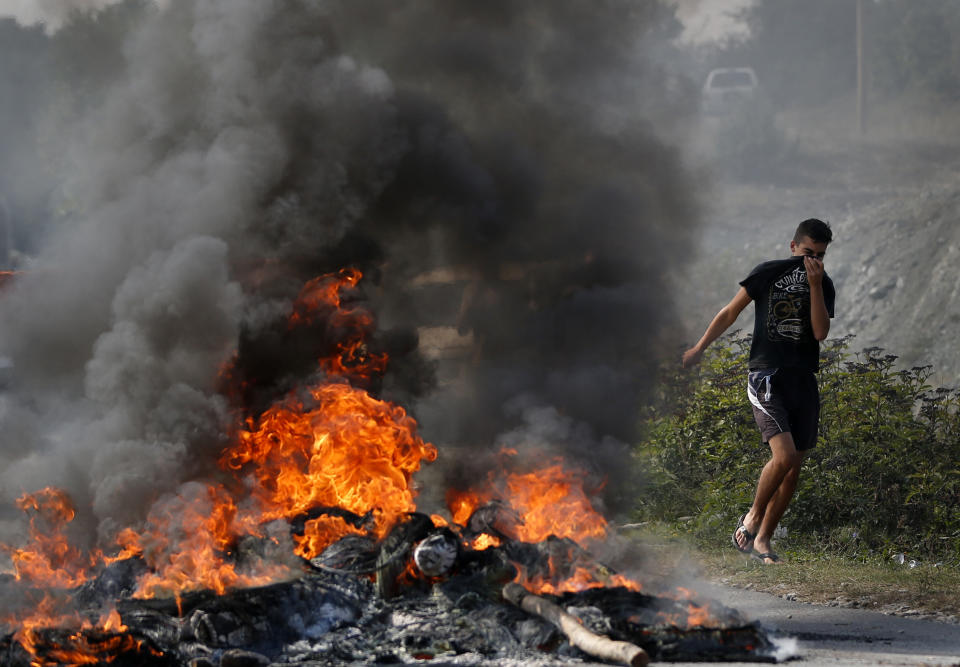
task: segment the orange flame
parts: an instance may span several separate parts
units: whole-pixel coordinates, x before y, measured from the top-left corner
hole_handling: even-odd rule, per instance
[[[357,269],[349,268],[334,274],[329,274],[315,278],[304,285],[294,303],[293,311],[287,323],[290,328],[310,324],[323,314],[328,325],[341,333],[343,339],[336,344],[336,353],[319,360],[319,368],[331,376],[369,379],[372,375],[384,373],[388,355],[371,353],[367,348],[366,339],[373,325],[373,318],[367,311],[357,308],[343,308],[340,291],[347,287],[355,287],[363,275]]]
[[[348,524],[346,520],[340,517],[322,516],[306,522],[303,536],[294,536],[294,541],[296,545],[294,552],[302,557],[309,559],[322,552],[327,546],[341,537],[351,534],[363,534],[363,531]]]
[[[31,662],[31,667],[41,667],[58,665],[98,665],[112,662],[121,654],[134,651],[138,652],[144,648],[144,641],[125,633],[87,634],[86,628],[69,636],[67,640],[68,645],[50,645],[43,641],[35,630],[24,631],[17,636],[18,641],[34,658]],[[157,656],[164,655],[151,647],[150,652]],[[41,658],[40,654],[39,646],[43,646]]]
[[[522,568],[515,581],[523,585],[532,592],[558,595],[567,592],[580,592],[588,589],[618,587],[639,592],[642,588],[641,584],[623,575],[598,572],[596,567],[576,567],[573,575],[554,582],[557,575],[551,561],[551,576],[529,576]]]
[[[481,534],[471,542],[471,547],[475,550],[484,550],[490,548],[496,547],[501,545],[501,540],[497,537],[486,534]]]
[[[264,509],[264,520],[295,517],[317,507],[337,507],[361,516],[372,513],[375,536],[383,537],[399,516],[416,509],[411,478],[423,462],[436,460],[437,449],[416,435],[416,423],[402,408],[374,398],[364,391],[345,384],[325,384],[310,390],[311,407],[307,408],[293,399],[288,399],[287,404],[270,408],[260,419],[258,428],[240,432],[237,444],[222,455],[221,466],[238,471],[252,466],[250,473],[256,484],[254,492]],[[308,522],[309,534],[300,542],[301,554],[309,558],[348,532],[335,522]]]
[[[148,518],[145,529],[139,534],[128,531],[121,534],[120,541],[126,552],[142,555],[151,569],[138,581],[137,596],[154,597],[161,594],[177,594],[184,591],[204,588],[222,594],[231,588],[266,584],[283,577],[288,572],[281,566],[260,564],[250,573],[239,573],[235,565],[226,561],[224,557],[232,548],[237,538],[243,535],[260,535],[254,516],[239,513],[232,497],[223,487],[195,484],[182,489],[180,495],[155,505]]]
[[[549,468],[533,473],[508,475],[505,486],[510,505],[523,517],[523,523],[519,528],[520,539],[529,542],[539,542],[551,535],[561,538],[568,538],[580,544],[602,539],[606,536],[607,522],[593,507],[583,487],[583,472],[564,470],[562,463],[556,463]]]
[[[551,536],[569,539],[581,547],[607,537],[607,522],[594,507],[585,488],[586,472],[569,468],[558,459],[544,469],[528,472],[492,472],[483,488],[460,492],[451,490],[447,494],[447,504],[454,522],[465,526],[475,510],[494,500],[503,501],[520,519],[519,523],[509,526],[511,538],[537,544]],[[620,586],[639,591],[641,585],[624,576],[601,571],[591,565],[576,565],[576,554],[570,553],[563,569],[551,557],[546,575],[528,573],[521,567],[516,581],[535,593],[575,592],[597,587]],[[480,550],[500,545],[500,539],[494,535],[482,534],[472,540],[471,548]],[[501,452],[502,463],[507,464],[518,452],[506,449]]]
[[[293,312],[289,320],[290,327],[306,324],[315,320],[319,312],[328,309],[338,310],[341,306],[340,291],[345,287],[355,287],[358,283],[362,276],[361,272],[352,268],[342,270],[336,274],[327,274],[308,281],[301,290],[293,305]],[[346,320],[347,312],[339,316]],[[350,315],[356,311],[348,311]]]
[[[16,579],[29,581],[49,586],[67,588],[79,585],[87,580],[89,571],[96,563],[97,557],[85,557],[81,550],[69,544],[64,532],[66,527],[75,517],[76,511],[69,496],[61,490],[49,487],[35,493],[23,495],[15,501],[18,508],[31,514],[29,524],[30,544],[23,548],[13,548],[0,544],[0,549],[9,553],[14,567]]]
[[[557,460],[545,469],[524,473],[491,473],[483,490],[472,489],[464,492],[452,490],[447,493],[447,504],[455,523],[465,525],[474,511],[495,498],[505,502],[523,521],[516,527],[517,538],[527,542],[539,542],[552,535],[559,538],[568,538],[582,545],[591,541],[603,539],[607,533],[607,521],[594,508],[584,487],[585,474],[581,471],[567,469],[561,461]]]
[[[240,535],[260,535],[260,525],[279,518],[290,519],[322,507],[343,509],[360,516],[370,515],[376,536],[382,537],[400,515],[415,509],[412,477],[424,459],[434,461],[437,451],[416,434],[416,422],[399,407],[377,399],[342,380],[309,388],[306,404],[292,394],[237,431],[234,444],[222,453],[220,467],[251,481],[238,486],[252,489],[240,512],[233,497],[222,487],[208,487],[206,498],[183,499],[164,512],[153,511],[144,534],[124,533],[119,542],[126,553],[142,553],[153,571],[141,581],[138,594],[148,596],[202,587],[222,592],[231,587],[258,584],[283,576],[283,570],[266,568],[242,575],[222,559]],[[387,358],[365,353],[364,339],[373,322],[366,310],[342,308],[340,291],[356,285],[362,274],[350,269],[309,281],[295,301],[289,327],[307,325],[319,317],[343,335],[332,357],[320,360],[320,367],[329,375],[355,378],[383,370]],[[304,535],[295,537],[295,553],[310,559],[343,535],[362,532],[339,517],[323,516],[306,521]]]
[[[67,609],[71,602],[63,597],[55,597],[47,593],[27,616],[17,619],[1,619],[6,623],[18,623],[20,627],[12,637],[33,657],[30,666],[100,664],[112,661],[117,654],[142,648],[142,641],[126,634],[128,628],[122,623],[119,613],[114,609],[106,610],[95,624],[87,618]],[[50,643],[42,638],[40,632],[44,628],[77,628],[69,638],[70,648]],[[84,632],[96,631],[108,634],[100,639],[92,640]],[[43,658],[39,656],[42,647]]]
[[[708,604],[698,604],[692,601],[697,596],[691,591],[683,587],[677,587],[676,591],[677,593],[676,598],[681,599],[690,600],[685,618],[675,619],[675,624],[682,627],[684,626],[690,628],[694,627],[707,626],[714,624],[715,619],[710,610]]]
[[[454,523],[462,526],[466,525],[470,517],[478,508],[492,500],[493,496],[493,491],[489,488],[482,493],[475,490],[465,491],[458,491],[450,488],[446,495],[446,502]]]

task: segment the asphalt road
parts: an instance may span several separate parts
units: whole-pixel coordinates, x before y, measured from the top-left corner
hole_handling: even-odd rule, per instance
[[[863,666],[867,665],[960,667],[960,625],[892,616],[867,610],[813,605],[793,601],[768,594],[719,586],[701,582],[694,588],[703,596],[738,610],[750,620],[757,620],[776,637],[783,651],[782,660],[790,665]],[[695,665],[716,664],[725,666],[754,664],[755,663],[670,663],[676,665],[688,664]]]

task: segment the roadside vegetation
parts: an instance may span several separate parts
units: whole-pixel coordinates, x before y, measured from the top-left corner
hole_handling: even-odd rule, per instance
[[[728,545],[737,517],[750,507],[758,474],[769,455],[756,429],[744,387],[750,339],[735,332],[716,341],[696,370],[686,371],[671,363],[663,369],[658,396],[643,418],[643,438],[634,451],[647,480],[636,502],[635,518],[637,523],[688,537],[704,555],[705,568],[718,577],[787,586],[806,570],[808,584],[800,595],[816,597],[815,587],[842,591],[838,580],[868,578],[871,590],[881,591],[880,582],[896,574],[887,588],[894,592],[904,589],[922,597],[940,587],[956,599],[960,586],[960,397],[958,390],[928,386],[931,367],[898,368],[896,356],[874,347],[852,352],[849,337],[824,344],[820,380],[823,407],[818,445],[806,461],[797,491],[775,538],[775,549],[794,566],[758,575],[757,568]],[[835,583],[827,573],[837,572]]]

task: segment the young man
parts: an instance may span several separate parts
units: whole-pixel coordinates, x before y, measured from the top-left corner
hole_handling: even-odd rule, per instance
[[[731,301],[717,313],[696,345],[684,353],[682,362],[685,369],[698,363],[707,347],[734,323],[748,303],[755,301],[755,322],[749,363],[748,394],[763,440],[771,448],[771,457],[762,470],[751,509],[740,518],[732,537],[734,546],[767,564],[780,561],[771,548],[770,540],[795,491],[802,461],[816,442],[820,408],[819,394],[815,373],[819,367],[819,342],[827,337],[834,312],[835,291],[832,280],[824,273],[823,258],[833,235],[829,224],[817,219],[809,219],[800,223],[790,244],[792,258],[765,262],[753,269]]]

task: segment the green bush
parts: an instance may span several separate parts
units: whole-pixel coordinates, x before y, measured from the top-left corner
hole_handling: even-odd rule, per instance
[[[904,551],[919,558],[956,561],[960,554],[960,394],[955,390],[929,388],[930,367],[896,368],[896,357],[873,347],[851,354],[847,337],[824,344],[819,377],[823,404],[818,445],[807,459],[793,500],[781,523],[793,539],[821,548],[853,556]],[[675,360],[663,369],[658,398],[643,416],[643,438],[635,451],[649,479],[637,501],[638,520],[671,520],[687,516],[696,534],[707,541],[728,540],[737,517],[750,506],[760,470],[769,457],[769,448],[762,443],[745,393],[749,339],[736,333],[716,341],[695,371],[683,371]]]

